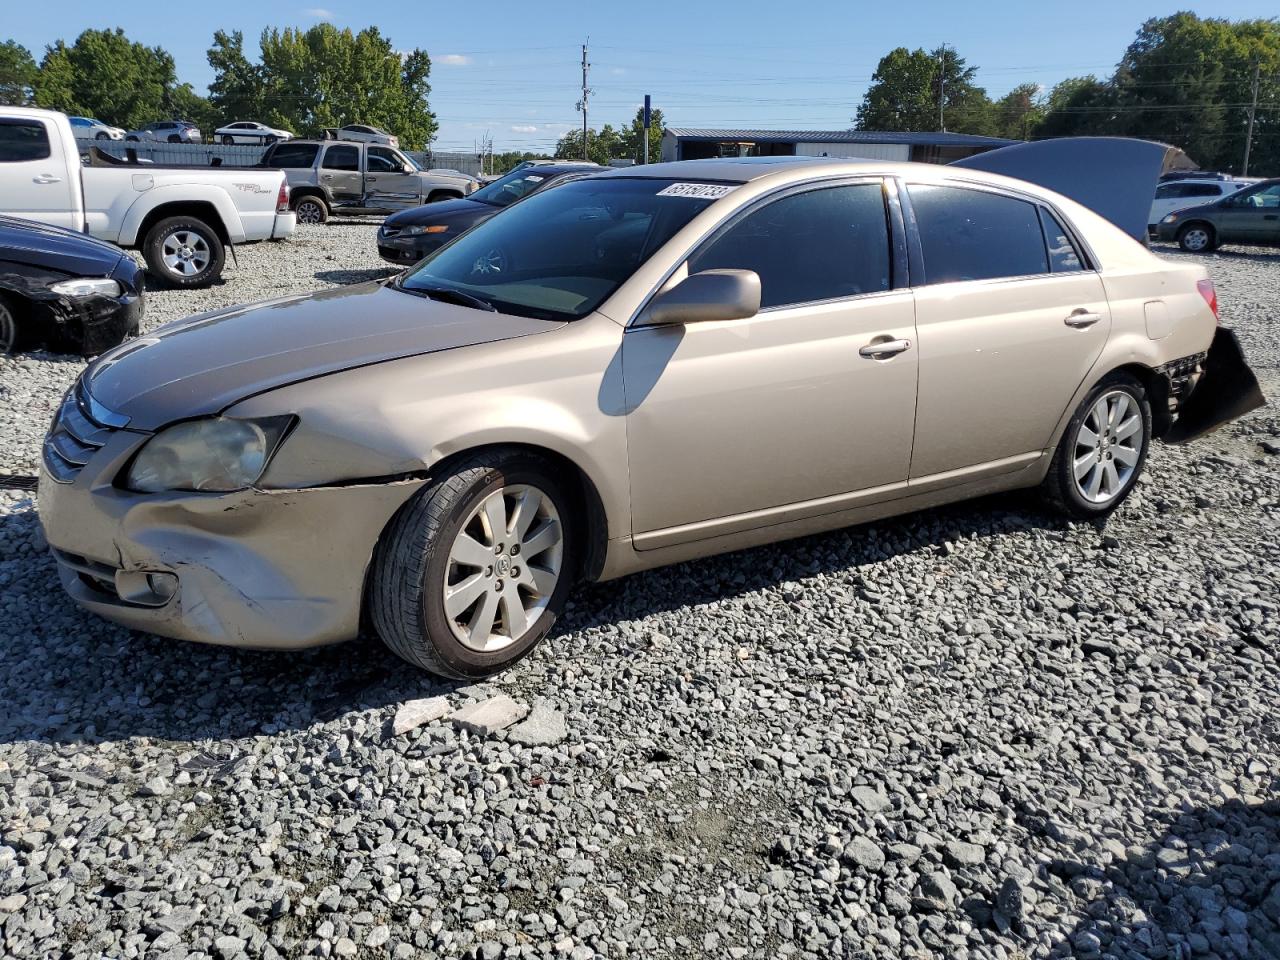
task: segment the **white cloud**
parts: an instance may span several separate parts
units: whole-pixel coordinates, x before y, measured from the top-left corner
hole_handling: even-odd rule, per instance
[[[538,127],[534,125],[514,125],[510,128],[513,133],[532,133],[537,132]]]
[[[624,68],[619,67],[615,67],[610,70],[610,74],[617,76],[624,76],[628,71]]]
[[[335,18],[334,12],[326,8],[321,7],[305,8],[304,13],[308,16],[324,20],[331,20]]]
[[[452,66],[466,66],[472,64],[472,59],[466,55],[456,54],[446,54],[435,58],[435,63],[439,65]]]

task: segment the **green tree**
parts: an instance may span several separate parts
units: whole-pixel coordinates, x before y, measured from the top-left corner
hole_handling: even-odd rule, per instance
[[[0,43],[0,104],[15,105],[28,105],[32,99],[32,90],[37,74],[37,66],[31,54],[26,48],[14,41],[8,40]]]
[[[260,39],[261,63],[254,65],[244,56],[242,35],[218,31],[208,55],[216,76],[210,87],[210,99],[225,120],[254,119],[305,135],[316,135],[324,128],[359,122],[381,127],[398,136],[404,149],[422,149],[434,138],[438,124],[428,105],[430,59],[422,49],[400,54],[375,26],[356,32],[322,23],[307,29],[265,29]]]
[[[943,121],[948,131],[981,134],[989,133],[992,125],[991,104],[984,90],[975,84],[976,68],[971,67],[954,51],[946,47],[930,52],[899,47],[881,59],[855,118],[857,128],[863,130],[896,131],[926,131],[939,129],[939,83],[942,83]]]
[[[130,41],[122,30],[91,30],[83,31],[72,45],[57,41],[46,49],[35,84],[35,101],[39,106],[96,117],[108,123],[126,127],[135,127],[160,118],[168,113],[168,98],[176,85],[174,59],[161,47],[149,47]]]
[[[1093,75],[1064,79],[1054,86],[1046,99],[1044,116],[1036,131],[1037,137],[1054,137],[1116,134],[1117,130],[1117,105],[1114,87]]]
[[[994,103],[992,108],[993,132],[996,136],[1024,140],[1030,139],[1033,133],[1044,118],[1044,107],[1040,95],[1040,85],[1030,82],[1019,85]]]
[[[608,123],[598,131],[591,127],[588,132],[588,159],[598,164],[607,165],[612,159],[621,159],[629,157],[628,145],[620,132],[616,130]],[[582,141],[583,132],[578,128],[567,133],[558,140],[555,153],[556,159],[583,159]]]
[[[644,161],[644,149],[643,107],[639,107],[632,121],[620,131],[623,144],[623,157],[632,159],[638,164]],[[661,110],[654,107],[651,111],[651,122],[648,136],[650,162],[657,162],[661,157],[661,143],[665,127],[665,121]]]

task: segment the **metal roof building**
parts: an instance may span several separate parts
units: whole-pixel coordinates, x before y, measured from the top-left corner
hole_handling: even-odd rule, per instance
[[[669,128],[665,131],[662,142],[662,157],[664,161],[744,156],[805,156],[945,163],[1018,142],[1000,138],[941,132],[884,132],[849,130],[832,131],[689,128]]]

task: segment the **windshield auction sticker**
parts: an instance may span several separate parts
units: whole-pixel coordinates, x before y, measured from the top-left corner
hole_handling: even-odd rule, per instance
[[[684,182],[671,184],[657,193],[657,196],[671,196],[713,200],[722,198],[737,188],[737,185],[732,185]]]

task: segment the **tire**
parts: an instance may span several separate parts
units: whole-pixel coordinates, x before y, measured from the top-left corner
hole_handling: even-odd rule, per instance
[[[26,346],[26,333],[19,324],[19,316],[17,307],[13,299],[0,294],[0,356],[11,354]]]
[[[1067,425],[1041,489],[1042,494],[1049,503],[1072,518],[1084,520],[1107,516],[1127,498],[1142,473],[1152,436],[1152,413],[1145,389],[1137,379],[1123,372],[1116,372],[1103,379],[1088,393]],[[1106,432],[1096,429],[1100,424],[1107,427]]]
[[[182,142],[182,138],[177,135],[172,135],[172,134],[167,137],[167,142],[176,144]]]
[[[329,208],[323,199],[312,194],[305,194],[294,199],[292,205],[297,217],[298,222],[316,225],[320,225],[326,223],[329,216]]]
[[[1186,252],[1193,253],[1204,253],[1211,252],[1218,246],[1213,228],[1208,224],[1201,222],[1191,222],[1178,229],[1177,240],[1181,249]]]
[[[463,195],[458,192],[450,190],[437,190],[428,195],[426,202],[429,203],[453,199],[460,199]]]
[[[178,216],[159,221],[148,232],[143,245],[144,257],[151,273],[165,283],[178,288],[195,288],[209,285],[221,276],[225,260],[225,247],[215,231],[201,220],[192,217]]]
[[[234,145],[234,137],[231,135],[222,135],[221,141],[223,145]]]
[[[126,142],[131,142],[136,143],[140,142],[139,137],[131,135],[125,137]]]
[[[542,458],[524,452],[495,450],[475,455],[425,487],[391,520],[375,551],[368,593],[370,620],[385,644],[402,659],[434,674],[472,680],[502,671],[529,653],[549,632],[561,610],[575,578],[577,554],[570,500],[554,468]],[[514,533],[520,512],[532,517],[522,535]],[[454,609],[447,609],[446,590],[453,590],[457,599]],[[486,518],[501,506],[501,522],[493,523]],[[522,608],[512,616],[513,603]]]
[[[95,140],[106,140],[110,139],[110,135],[105,132],[99,131],[95,136]]]

